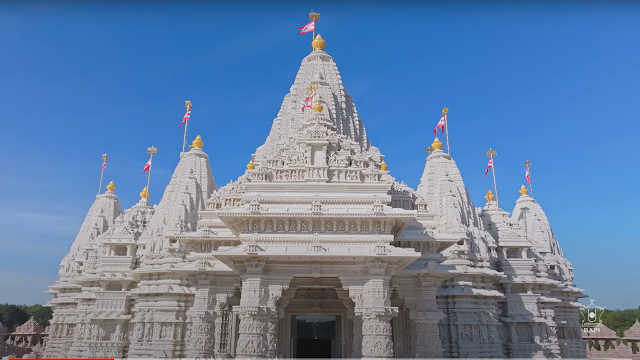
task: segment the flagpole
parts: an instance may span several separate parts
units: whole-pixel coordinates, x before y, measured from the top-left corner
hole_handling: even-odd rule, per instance
[[[449,110],[447,107],[444,107],[442,111],[443,117],[444,115],[445,123],[446,140],[447,146],[447,154],[450,155],[449,139],[448,128],[448,124],[447,117]]]
[[[315,95],[317,88],[318,83],[317,82],[313,82],[311,83],[312,93],[311,105],[313,109],[313,107],[315,100]]]
[[[317,20],[319,19],[320,15],[319,13],[314,13],[313,10],[312,11],[309,15],[309,19],[310,19],[314,21],[313,38],[312,40],[315,39],[315,25]]]
[[[499,206],[499,201],[497,188],[495,170],[495,163],[496,162],[492,161],[492,170],[494,185],[495,197],[496,201],[496,205]],[[487,151],[486,152],[487,156],[493,160],[494,157],[497,156],[497,151],[493,150],[491,148]]]
[[[157,147],[156,149],[153,145],[152,147],[149,147],[147,153],[151,156],[150,161],[148,173],[148,177],[147,186],[146,188],[148,193],[149,190],[150,180],[151,173],[151,170],[153,163],[152,159],[153,157],[157,152]]]
[[[102,166],[100,179],[98,195],[100,195],[101,191],[101,186],[102,186],[104,170],[105,170],[104,163],[107,159],[108,158],[106,154],[104,154],[102,155],[103,161],[103,166]]]
[[[531,162],[527,160],[525,163],[525,167],[527,171],[528,176],[529,176],[528,180],[531,193],[531,197],[533,197],[533,191],[532,186],[531,177],[529,169],[531,164]]]
[[[183,141],[183,145],[182,152],[186,151],[185,150],[186,144],[187,132],[188,124],[190,120],[190,116],[185,122],[184,135]],[[185,106],[187,109],[188,112],[190,110],[192,105],[190,101],[185,101]]]

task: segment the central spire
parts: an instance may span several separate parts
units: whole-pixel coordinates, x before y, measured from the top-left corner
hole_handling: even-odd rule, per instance
[[[264,144],[258,148],[253,159],[257,168],[266,158],[272,157],[282,149],[289,148],[295,145],[300,136],[303,125],[309,118],[309,112],[305,112],[305,100],[308,96],[309,84],[314,84],[314,109],[317,102],[321,103],[321,111],[325,113],[327,120],[331,122],[336,129],[337,137],[343,137],[350,148],[366,151],[371,147],[363,124],[359,116],[351,96],[347,93],[335,60],[324,51],[326,44],[325,40],[318,34],[312,42],[313,51],[303,59],[293,84],[285,96],[279,112],[273,123],[269,134]]]

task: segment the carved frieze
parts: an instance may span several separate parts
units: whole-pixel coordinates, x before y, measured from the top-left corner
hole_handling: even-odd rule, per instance
[[[364,219],[350,220],[342,220],[338,218],[333,219],[315,220],[304,218],[299,219],[291,218],[287,220],[265,217],[261,219],[245,220],[243,223],[242,232],[247,234],[262,233],[268,234],[273,233],[321,233],[333,234],[337,233],[352,234],[389,234],[393,227],[393,221],[385,221]],[[323,211],[320,204],[315,209],[313,204],[309,211],[318,212]]]

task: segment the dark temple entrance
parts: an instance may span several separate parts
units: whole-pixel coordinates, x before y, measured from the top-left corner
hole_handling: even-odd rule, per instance
[[[331,358],[332,340],[330,339],[297,339],[298,351],[297,358]]]
[[[293,358],[328,358],[339,357],[339,351],[337,339],[338,327],[341,326],[341,316],[337,315],[294,315],[292,318],[291,330],[295,329]]]

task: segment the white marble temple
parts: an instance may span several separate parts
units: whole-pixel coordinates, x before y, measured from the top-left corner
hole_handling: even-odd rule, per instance
[[[182,156],[158,206],[151,206],[144,191],[138,204],[122,212],[113,183],[94,202],[68,255],[61,261],[60,280],[49,288],[54,313],[44,357],[221,358],[291,358],[313,349],[317,355],[348,358],[529,357],[586,357],[578,316],[582,291],[574,286],[571,264],[564,258],[542,209],[523,189],[511,215],[498,207],[489,194],[484,208],[474,207],[455,163],[436,138],[417,191],[392,177],[379,149],[371,145],[352,98],[347,93],[334,59],[324,51],[325,41],[318,35],[313,42],[313,51],[305,57],[264,144],[252,156],[244,176],[218,189],[199,136]],[[316,88],[313,108],[302,112],[302,103],[312,82]],[[319,339],[305,338],[307,329]]]

